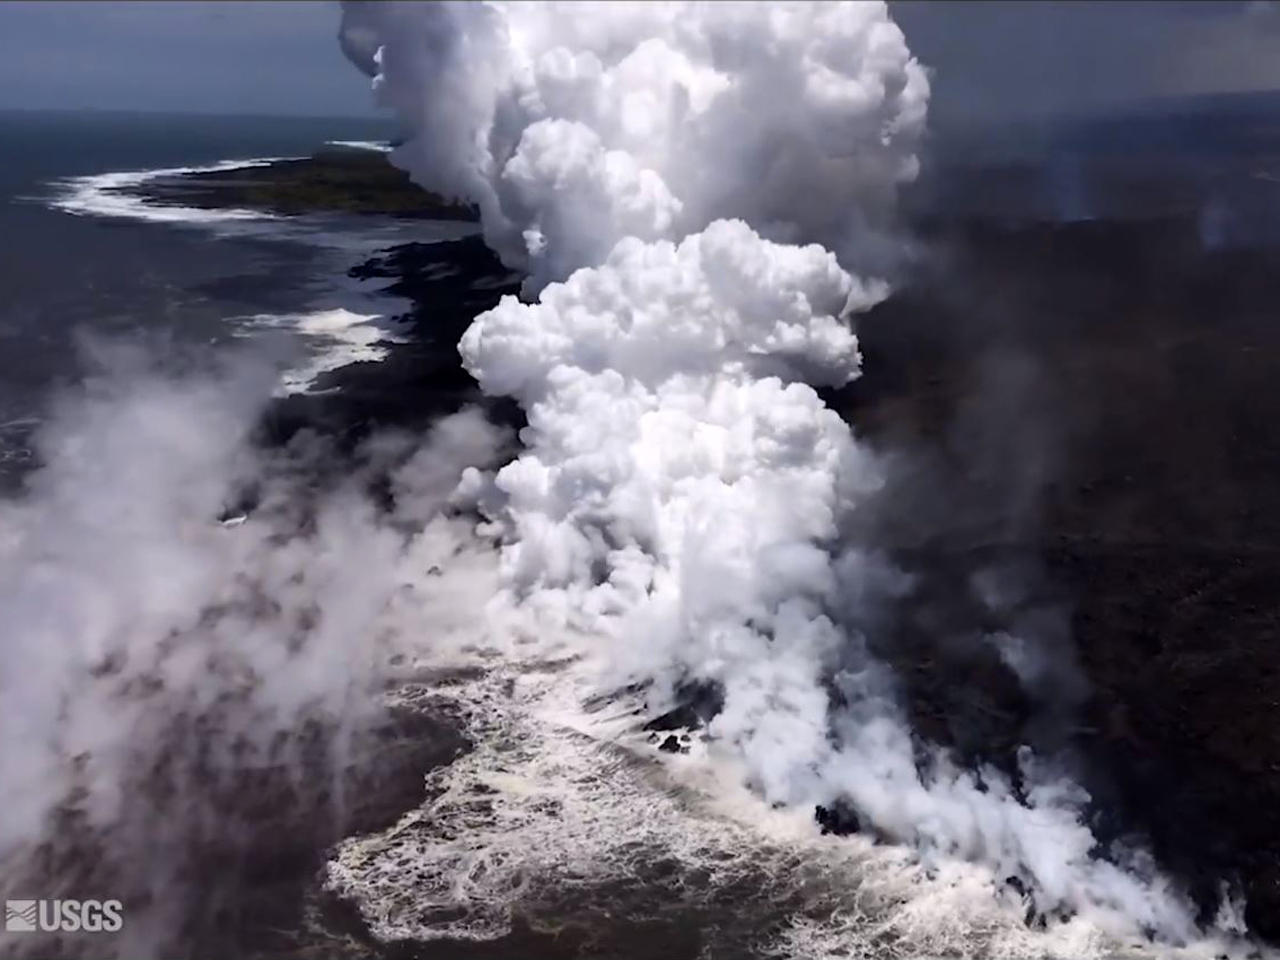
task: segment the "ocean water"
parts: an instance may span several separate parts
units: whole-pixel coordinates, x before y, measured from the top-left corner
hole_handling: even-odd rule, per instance
[[[171,171],[267,158],[305,156],[331,141],[378,145],[392,132],[379,118],[281,118],[108,113],[2,112],[0,116],[0,234],[6,252],[0,265],[0,486],[11,485],[30,465],[29,437],[57,386],[75,379],[83,368],[86,341],[96,337],[142,337],[172,346],[229,345],[246,336],[296,332],[294,365],[283,373],[283,390],[305,389],[315,374],[353,360],[377,358],[379,342],[394,337],[394,317],[403,304],[378,296],[378,285],[347,282],[346,269],[382,247],[408,239],[430,239],[433,227],[368,216],[267,217],[243,211],[209,211],[154,207],[110,191]]]

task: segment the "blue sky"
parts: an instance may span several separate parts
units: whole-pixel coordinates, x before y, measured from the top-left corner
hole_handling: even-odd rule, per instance
[[[78,108],[309,115],[373,115],[369,79],[360,75],[341,54],[336,39],[340,11],[336,2],[239,2],[235,0],[148,0],[144,2],[7,2],[0,2],[0,108]]]
[[[143,2],[8,2],[0,2],[0,108],[81,108],[318,115],[365,115],[374,113],[367,82],[341,55],[335,38],[339,15],[336,3],[147,0]],[[1099,110],[1150,96],[1280,88],[1280,11],[1273,2],[1011,2],[935,3],[908,0],[891,4],[912,48],[936,73],[934,119]]]
[[[1069,0],[1065,2],[981,2],[947,3],[908,0],[889,4],[914,53],[936,72],[931,113],[936,119],[965,120],[978,116],[1049,115],[1060,112],[1099,113],[1138,100],[1160,97],[1280,89],[1280,5],[1273,0],[1152,2],[1148,0]]]

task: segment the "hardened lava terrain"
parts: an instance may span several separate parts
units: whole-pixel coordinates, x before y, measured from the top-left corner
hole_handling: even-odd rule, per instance
[[[921,577],[880,649],[899,666],[920,732],[976,757],[1009,757],[1018,743],[1037,738],[1071,751],[1094,798],[1097,836],[1144,835],[1158,856],[1207,903],[1223,877],[1240,878],[1251,930],[1266,938],[1280,937],[1280,595],[1280,396],[1275,389],[1280,340],[1274,309],[1280,295],[1280,251],[1262,246],[1208,250],[1195,217],[1009,226],[977,221],[934,227],[920,277],[859,322],[866,375],[833,400],[853,424],[883,449],[900,451],[905,482],[884,504],[877,533],[903,566]],[[1055,710],[1026,702],[1012,673],[990,647],[957,640],[1008,627],[1020,619],[1069,636],[1083,684],[1061,694]],[[975,571],[1019,570],[1020,590],[999,615],[973,600]]]

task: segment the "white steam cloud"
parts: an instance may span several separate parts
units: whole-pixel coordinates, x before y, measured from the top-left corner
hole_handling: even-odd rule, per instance
[[[0,893],[6,896],[116,897],[126,902],[127,924],[120,937],[82,943],[86,955],[153,956],[175,950],[191,919],[188,898],[211,898],[219,858],[247,855],[271,836],[262,825],[264,811],[285,803],[327,844],[360,798],[343,796],[344,775],[384,710],[382,691],[395,674],[392,657],[423,644],[441,644],[492,588],[490,552],[470,549],[472,521],[445,515],[466,502],[455,492],[464,469],[493,459],[504,437],[474,409],[457,413],[420,438],[382,436],[341,472],[322,439],[301,433],[284,449],[267,453],[250,440],[279,379],[276,366],[241,357],[219,369],[159,370],[147,350],[119,345],[98,348],[84,386],[63,396],[36,440],[43,466],[29,477],[25,494],[0,505],[0,782],[5,786],[5,815],[0,822]],[[379,512],[363,487],[376,475],[386,474],[401,516]],[[10,944],[46,957],[56,950],[42,934]],[[453,606],[469,589],[482,591],[469,605]]]
[[[563,628],[557,653],[571,656],[584,691],[643,690],[648,714],[673,706],[681,690],[716,688],[722,701],[706,732],[710,750],[733,755],[766,801],[807,808],[844,798],[873,832],[937,857],[978,861],[1029,890],[1036,909],[1077,915],[1116,935],[1152,932],[1179,942],[1196,934],[1186,903],[1139,853],[1100,858],[1081,814],[1087,796],[1049,764],[1024,754],[1017,786],[997,770],[963,771],[940,750],[923,757],[895,700],[891,672],[868,653],[860,627],[901,580],[877,558],[841,541],[841,528],[884,477],[876,462],[808,384],[843,384],[858,374],[859,357],[848,317],[886,296],[884,283],[848,272],[874,259],[899,184],[914,177],[930,87],[883,3],[496,3],[352,3],[345,6],[344,36],[412,135],[391,156],[424,186],[478,204],[487,240],[507,264],[527,271],[529,303],[510,297],[476,319],[460,346],[465,365],[488,393],[515,396],[528,415],[523,454],[497,473],[490,515],[502,538],[503,607]],[[349,891],[384,869],[356,854],[339,870]]]
[[[367,67],[376,36],[377,91],[415,134],[394,156],[431,188],[479,204],[488,241],[509,265],[528,271],[532,290],[603,260],[620,239],[679,239],[722,217],[743,218],[770,240],[823,242],[841,254],[867,241],[892,208],[895,185],[916,175],[915,147],[924,127],[929,81],[881,4],[839,3],[750,4],[430,4],[348,4],[342,29],[346,47]]]

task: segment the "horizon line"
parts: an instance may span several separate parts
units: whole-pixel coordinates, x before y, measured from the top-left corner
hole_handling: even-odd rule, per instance
[[[8,106],[0,104],[0,113],[116,114],[154,116],[191,116],[290,119],[332,119],[395,122],[392,114],[379,112],[367,114],[328,113],[293,113],[261,111],[218,110],[196,109],[187,110],[117,107],[85,107],[79,106],[55,107]]]

